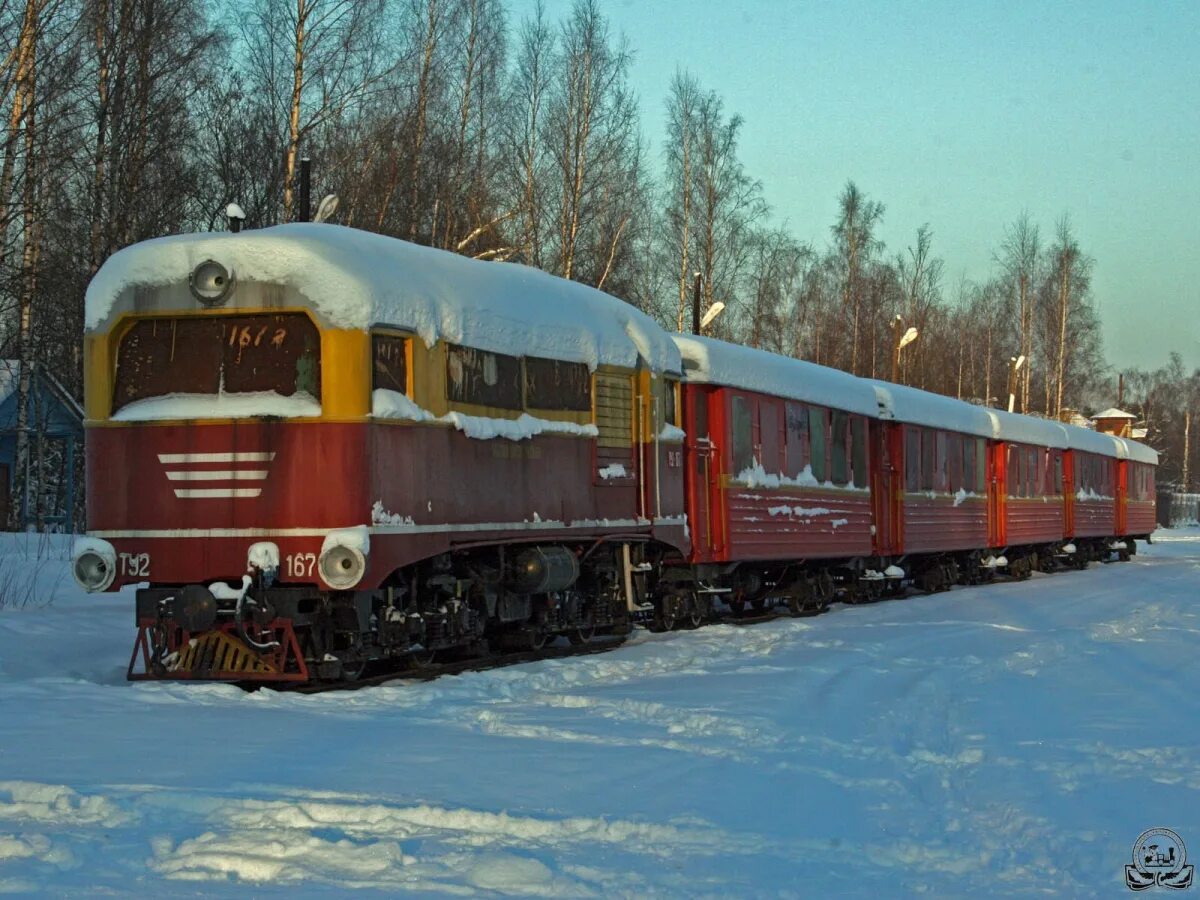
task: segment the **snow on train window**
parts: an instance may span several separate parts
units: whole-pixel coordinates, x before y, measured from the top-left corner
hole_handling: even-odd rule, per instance
[[[907,492],[916,492],[920,490],[920,476],[921,438],[920,429],[914,426],[906,426],[904,430],[905,434],[905,454],[906,488]]]
[[[275,394],[284,397],[305,395],[314,400],[320,399],[320,336],[314,324],[303,314],[229,316],[201,316],[141,319],[134,322],[119,341],[112,412],[136,401],[173,395],[212,397],[234,394]]]
[[[586,364],[534,357],[525,357],[525,407],[542,410],[557,410],[590,411],[592,403],[590,370]]]
[[[828,425],[827,410],[816,407],[809,407],[810,458],[810,464],[813,476],[820,482],[824,482],[826,478],[827,439]]]
[[[372,389],[389,390],[408,395],[407,349],[408,340],[400,336],[385,334],[373,334],[372,339]]]
[[[754,461],[751,407],[749,401],[740,396],[733,395],[731,407],[731,420],[733,463],[733,471],[738,474],[753,467]]]
[[[848,417],[846,413],[835,409],[831,415],[832,424],[831,433],[832,437],[831,446],[831,479],[834,484],[840,486],[846,485],[849,479],[848,474],[849,465],[847,441],[848,433]]]
[[[522,410],[521,358],[455,345],[447,345],[447,398],[453,402],[466,403],[511,410]]]
[[[786,452],[786,474],[793,478],[799,475],[808,463],[808,413],[806,407],[799,403],[789,402],[785,406]]]
[[[859,416],[855,416],[851,419],[852,471],[852,480],[855,485],[861,488],[866,487],[870,484],[870,479],[868,467],[868,432],[866,420]]]

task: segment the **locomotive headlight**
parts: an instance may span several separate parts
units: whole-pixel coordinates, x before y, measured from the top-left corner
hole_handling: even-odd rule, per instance
[[[328,585],[336,590],[347,590],[357,585],[366,572],[366,557],[369,550],[369,534],[364,527],[337,530],[326,535],[318,561],[321,577]]]
[[[113,546],[105,541],[89,538],[77,540],[73,552],[72,573],[78,584],[88,592],[96,592],[105,590],[112,584],[116,573],[116,555]]]
[[[207,306],[219,305],[226,299],[233,285],[234,279],[233,273],[217,261],[209,259],[203,262],[190,273],[189,286],[194,296],[203,304]]]

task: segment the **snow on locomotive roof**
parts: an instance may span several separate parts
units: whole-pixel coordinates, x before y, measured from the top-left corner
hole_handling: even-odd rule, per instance
[[[1067,433],[1062,423],[1052,420],[995,409],[989,409],[988,413],[994,423],[994,437],[998,440],[1061,449],[1067,447]]]
[[[682,356],[685,376],[689,381],[732,387],[831,407],[876,418],[878,412],[875,396],[868,383],[842,371],[756,349],[689,334],[672,334],[672,338]]]
[[[305,297],[317,315],[334,327],[363,329],[381,324],[417,332],[428,345],[444,340],[494,352],[555,358],[567,361],[635,367],[640,356],[655,370],[681,372],[678,352],[665,331],[636,308],[602,291],[517,264],[472,260],[456,254],[342,226],[311,223],[296,223],[237,233],[186,234],[145,241],[117,252],[102,266],[86,292],[86,329],[94,330],[105,325],[119,306],[133,308],[133,289],[186,283],[195,266],[211,258],[231,270],[238,282],[271,283],[293,288]]]
[[[1139,442],[1125,438],[1115,438],[1118,446],[1118,456],[1135,462],[1158,465],[1158,453],[1152,448]]]
[[[918,389],[876,380],[865,380],[866,384],[872,385],[877,398],[877,410],[879,418],[954,431],[990,438],[994,437],[994,429],[989,410],[977,405],[946,396]]]
[[[1111,435],[1074,425],[1064,424],[1063,427],[1067,434],[1067,446],[1071,449],[1111,457],[1118,457],[1118,448],[1117,439]]]

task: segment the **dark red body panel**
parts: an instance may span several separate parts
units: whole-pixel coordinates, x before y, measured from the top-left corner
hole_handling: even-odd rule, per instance
[[[1108,537],[1116,534],[1116,500],[1111,498],[1097,501],[1081,501],[1077,499],[1073,502],[1074,514],[1074,529],[1070,537]]]
[[[237,581],[245,571],[250,543],[272,541],[280,548],[282,582],[319,582],[314,563],[328,530],[365,525],[371,526],[371,548],[362,587],[375,586],[398,567],[456,547],[508,541],[574,539],[619,534],[658,538],[688,552],[682,494],[682,452],[660,443],[659,489],[644,497],[639,490],[639,472],[620,482],[597,477],[594,439],[544,434],[523,441],[471,439],[454,428],[396,423],[295,423],[260,420],[232,425],[146,425],[89,429],[87,438],[89,530],[132,558],[146,557],[146,563],[120,559],[114,589],[133,582],[186,583],[218,578]],[[232,496],[179,496],[178,491],[248,492]]]
[[[1065,525],[1064,502],[1061,497],[1049,496],[1038,498],[1023,498],[1007,497],[1005,503],[1005,524],[1006,544],[1013,546],[1057,542],[1065,539]]]
[[[728,526],[729,542],[723,561],[826,559],[871,555],[872,551],[871,531],[872,513],[869,491],[859,490],[748,487],[732,482],[721,492]]]
[[[988,527],[986,498],[970,497],[958,502],[953,495],[941,494],[930,497],[922,493],[905,493],[903,501],[903,553],[934,553],[977,549],[987,546]]]

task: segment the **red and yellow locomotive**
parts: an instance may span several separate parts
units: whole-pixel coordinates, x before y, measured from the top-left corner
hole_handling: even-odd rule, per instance
[[[90,591],[136,584],[137,637],[129,677],[301,682],[352,678],[373,662],[540,646],[559,635],[581,643],[597,632],[625,633],[637,618],[667,628],[704,622],[716,608],[785,603],[796,614],[820,610],[839,594],[850,600],[874,598],[911,580],[928,589],[1115,554],[1126,555],[1153,528],[1153,450],[1120,439],[995,411],[716,341],[666,333],[640,312],[598,291],[520,266],[481,262],[338,226],[302,224],[242,233],[170,237],[127,248],[107,262],[89,288],[85,339],[89,534],[75,546],[75,578]]]

